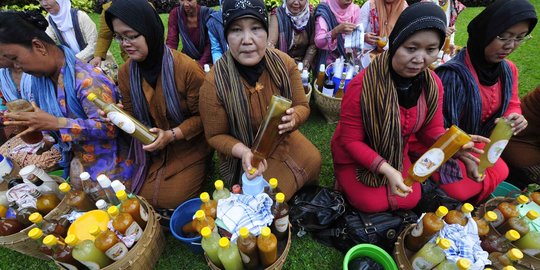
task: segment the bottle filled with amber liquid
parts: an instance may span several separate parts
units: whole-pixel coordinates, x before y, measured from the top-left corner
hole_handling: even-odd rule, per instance
[[[523,195],[519,195],[515,200],[508,202],[501,202],[497,207],[497,208],[493,210],[497,215],[497,220],[493,221],[491,225],[496,228],[503,224],[507,220],[513,217],[519,217],[519,208],[525,204],[529,202],[529,198]]]
[[[57,238],[56,236],[52,235],[47,235],[43,240],[43,244],[52,249],[52,256],[54,260],[67,269],[85,269],[86,267],[72,256],[73,248]]]
[[[62,183],[59,187],[60,191],[66,193],[66,202],[69,206],[75,210],[82,212],[86,212],[95,209],[95,205],[94,204],[87,194],[80,190],[72,190],[70,185],[67,183]]]
[[[116,193],[117,198],[119,199],[121,203],[120,208],[120,212],[125,213],[129,213],[133,218],[139,225],[140,227],[144,229],[148,220],[148,214],[144,208],[141,205],[137,199],[133,198],[129,198],[125,190],[121,190]]]
[[[200,210],[204,211],[206,216],[212,217],[215,220],[217,213],[217,202],[213,200],[211,200],[209,194],[206,192],[204,192],[200,194],[200,198],[202,202],[202,204]]]
[[[448,212],[444,219],[447,224],[458,224],[462,226],[465,226],[468,222],[468,216],[470,216],[470,214],[474,209],[473,205],[469,203],[466,203],[462,205],[460,210],[455,209]]]
[[[414,252],[418,251],[423,246],[438,232],[443,228],[444,224],[443,218],[447,215],[448,209],[444,206],[439,206],[435,213],[429,212],[424,215],[421,220],[418,221],[416,225],[411,232],[405,236],[405,246],[410,250]]]
[[[128,251],[127,247],[118,237],[115,233],[107,229],[102,231],[97,224],[90,227],[89,232],[91,235],[95,237],[94,246],[102,252],[109,258],[115,261],[121,260],[127,255]]]
[[[323,64],[321,64],[319,68],[319,69],[316,80],[317,90],[322,93],[323,85],[324,87],[324,82],[326,74],[325,73],[325,65]]]
[[[263,227],[260,234],[257,239],[257,245],[259,252],[261,263],[265,268],[273,264],[277,259],[277,240],[275,236],[268,227]]]
[[[237,243],[241,258],[245,268],[249,270],[253,269],[257,269],[259,265],[259,257],[257,245],[257,240],[255,236],[250,233],[247,227],[242,227],[239,231],[239,236],[237,239]]]
[[[285,200],[285,195],[282,193],[277,193],[275,197],[275,202],[271,209],[272,215],[274,216],[274,220],[272,224],[272,230],[277,239],[280,240],[286,239],[288,235],[289,221],[289,208]]]
[[[490,138],[490,142],[484,148],[484,153],[480,157],[480,161],[478,167],[478,174],[483,175],[486,169],[493,166],[503,152],[509,141],[512,136],[512,127],[510,123],[504,118],[500,118],[492,132]]]
[[[339,86],[337,90],[334,95],[335,98],[343,98],[344,94],[345,84],[347,72],[343,72],[341,78]]]
[[[63,218],[59,220],[53,219],[44,219],[40,213],[36,212],[30,215],[29,220],[33,223],[39,228],[47,235],[52,234],[56,236],[64,238],[67,236],[67,232],[70,224],[67,219]]]
[[[489,255],[489,259],[491,262],[491,266],[497,269],[501,269],[507,266],[513,266],[515,262],[522,259],[524,255],[523,254],[519,249],[513,248],[504,253],[498,252],[493,252]]]
[[[477,224],[478,230],[478,236],[482,238],[488,234],[490,229],[489,223],[494,222],[497,218],[497,214],[493,211],[487,211],[482,218],[477,217],[473,217],[473,218]]]

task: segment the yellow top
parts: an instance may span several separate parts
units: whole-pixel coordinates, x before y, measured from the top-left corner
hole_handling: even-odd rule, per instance
[[[239,234],[242,238],[247,238],[249,235],[249,231],[247,227],[242,227],[241,229],[240,227]]]
[[[90,93],[87,95],[87,99],[90,101],[92,101],[96,99],[97,97],[94,93]]]
[[[204,192],[200,194],[200,198],[203,203],[207,203],[210,199],[210,197],[208,193],[206,192]]]
[[[283,203],[285,199],[285,195],[284,194],[280,192],[281,193],[277,193],[276,196],[276,201],[279,203]]]
[[[200,232],[202,237],[205,238],[206,238],[210,237],[212,232],[210,228],[207,226],[206,226],[202,228]]]
[[[531,210],[527,212],[526,216],[531,220],[535,220],[539,216],[538,212],[534,210]]]
[[[197,212],[196,210],[195,217],[196,219],[200,221],[204,220],[205,216],[205,212],[202,210],[198,210]]]
[[[254,174],[256,172],[256,168],[252,168],[249,172],[250,174]]]
[[[515,270],[517,269],[513,266],[506,266],[501,269],[503,270]]]
[[[68,235],[65,239],[65,243],[69,245],[69,246],[73,246],[78,245],[76,244],[80,241],[79,240],[75,234],[72,234]]]
[[[36,240],[42,237],[43,235],[43,233],[41,229],[37,228],[32,228],[28,233],[28,237],[34,240]]]
[[[486,221],[491,222],[495,221],[497,218],[497,214],[493,211],[489,211],[485,213],[484,218]]]
[[[70,191],[71,190],[71,186],[67,183],[63,183],[59,185],[59,190],[64,193],[66,193]]]
[[[117,192],[116,193],[117,198],[121,201],[123,201],[127,199],[127,194],[125,190],[120,190]]]
[[[523,254],[520,250],[516,248],[512,248],[507,252],[508,258],[513,261],[521,260],[522,259],[524,255]]]
[[[224,186],[224,184],[222,180],[216,180],[214,184],[216,190],[222,190]]]
[[[6,206],[2,205],[0,205],[0,217],[5,217],[8,209]]]
[[[43,244],[44,244],[49,247],[51,247],[57,244],[58,243],[58,239],[53,235],[47,235],[43,240]]]
[[[41,214],[37,212],[35,212],[31,214],[28,219],[29,219],[29,221],[35,224],[39,223],[43,221],[43,218]]]
[[[461,210],[464,213],[471,213],[474,209],[473,205],[469,203],[466,203],[462,205]]]
[[[448,212],[448,208],[444,206],[439,206],[435,213],[437,217],[442,218],[447,215]]]
[[[466,270],[470,268],[471,264],[470,260],[463,258],[457,260],[456,266],[461,270]]]
[[[439,240],[437,244],[441,249],[445,250],[449,248],[450,248],[451,244],[451,241],[449,239],[445,239],[443,238]]]
[[[112,206],[110,207],[109,207],[107,211],[109,215],[113,218],[114,218],[119,215],[119,210],[117,206]]]
[[[273,189],[277,188],[278,184],[278,182],[277,178],[270,178],[269,180],[269,184],[272,189]]]
[[[516,230],[510,229],[512,230],[508,230],[505,234],[505,237],[510,241],[515,241],[521,238],[520,234]]]
[[[519,204],[524,204],[528,203],[529,200],[528,197],[527,197],[523,195],[519,195],[516,200]]]
[[[98,236],[101,232],[101,229],[96,225],[92,225],[89,229],[89,233],[94,236]]]
[[[261,230],[261,236],[265,237],[266,238],[270,236],[271,231],[269,227],[263,227]]]
[[[229,248],[230,244],[229,239],[225,237],[222,237],[219,241],[219,246],[224,249]]]

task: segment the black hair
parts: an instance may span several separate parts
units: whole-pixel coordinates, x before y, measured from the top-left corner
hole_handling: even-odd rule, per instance
[[[4,11],[0,13],[0,43],[9,44],[16,44],[28,47],[32,47],[32,40],[36,38],[46,43],[53,44],[54,46],[55,42],[45,33],[48,23],[42,14],[37,11]]]

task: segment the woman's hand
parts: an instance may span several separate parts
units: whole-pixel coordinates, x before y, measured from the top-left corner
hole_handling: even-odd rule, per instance
[[[487,138],[479,135],[468,135],[471,137],[471,141],[462,146],[460,150],[453,156],[457,158],[461,159],[465,157],[477,163],[479,162],[479,158],[472,154],[476,154],[479,155],[484,153],[484,151],[475,147],[475,143],[481,143],[486,144],[490,142],[491,141]]]
[[[170,143],[174,140],[173,133],[169,130],[164,130],[157,128],[154,127],[149,130],[150,132],[159,134],[158,135],[158,136],[154,142],[148,145],[145,145],[142,147],[145,151],[152,152],[163,149],[164,148]]]
[[[369,33],[365,33],[364,40],[367,43],[371,45],[376,45],[376,43],[379,38],[376,34],[372,32],[367,32]]]
[[[379,172],[385,176],[388,180],[388,184],[392,193],[401,197],[406,197],[411,191],[412,193],[412,188],[405,185],[401,172],[396,169],[386,162],[385,162],[380,166]]]
[[[451,27],[447,27],[446,30],[446,36],[449,36],[453,34],[454,32],[455,34],[455,27],[453,26]]]
[[[101,65],[102,60],[101,57],[95,57],[89,61],[89,65],[90,64],[95,67],[100,67]]]
[[[512,128],[513,135],[516,135],[522,131],[528,126],[528,122],[522,114],[514,113],[512,113],[506,117],[507,120],[510,124]],[[500,119],[500,118],[496,120],[497,123]]]
[[[109,119],[104,111],[100,109],[98,109],[98,113],[102,119],[106,122],[111,122],[110,119]],[[119,103],[118,103],[115,105],[121,109],[124,109],[123,104]]]
[[[6,126],[24,126],[28,128],[22,132],[17,135],[22,136],[28,133],[35,131],[41,131],[48,130],[55,131],[59,129],[60,125],[59,121],[60,119],[42,110],[34,103],[31,104],[34,108],[34,112],[18,112],[14,113],[6,112],[4,115],[4,119],[11,119],[3,122]]]
[[[294,115],[294,108],[288,108],[290,109],[286,110],[286,115],[285,115],[281,118],[282,122],[278,127],[279,131],[279,134],[283,134],[284,133],[289,132],[295,129],[295,123],[296,123]]]
[[[467,176],[472,179],[478,182],[484,181],[485,175],[480,175],[478,171],[478,163],[466,156],[461,156],[460,159],[464,164],[466,168]]]
[[[262,160],[259,164],[257,168],[253,168],[251,164],[252,164],[253,156],[252,150],[246,147],[248,149],[245,149],[242,153],[241,157],[242,161],[242,166],[247,178],[252,179],[258,176],[263,174],[263,173],[267,168],[267,163],[266,159]]]
[[[333,29],[332,28],[331,33],[332,39],[336,39],[338,34],[349,34],[353,32],[356,27],[356,24],[344,22],[342,23],[341,23]]]

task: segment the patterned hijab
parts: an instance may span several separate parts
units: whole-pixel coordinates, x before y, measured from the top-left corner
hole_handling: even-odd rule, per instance
[[[287,6],[286,2],[285,0],[282,6],[285,9],[286,13],[290,19],[295,30],[299,31],[304,30],[309,21],[311,12],[310,11],[309,5],[309,1],[306,1],[306,3],[302,11],[295,15],[292,14],[289,10]]]

